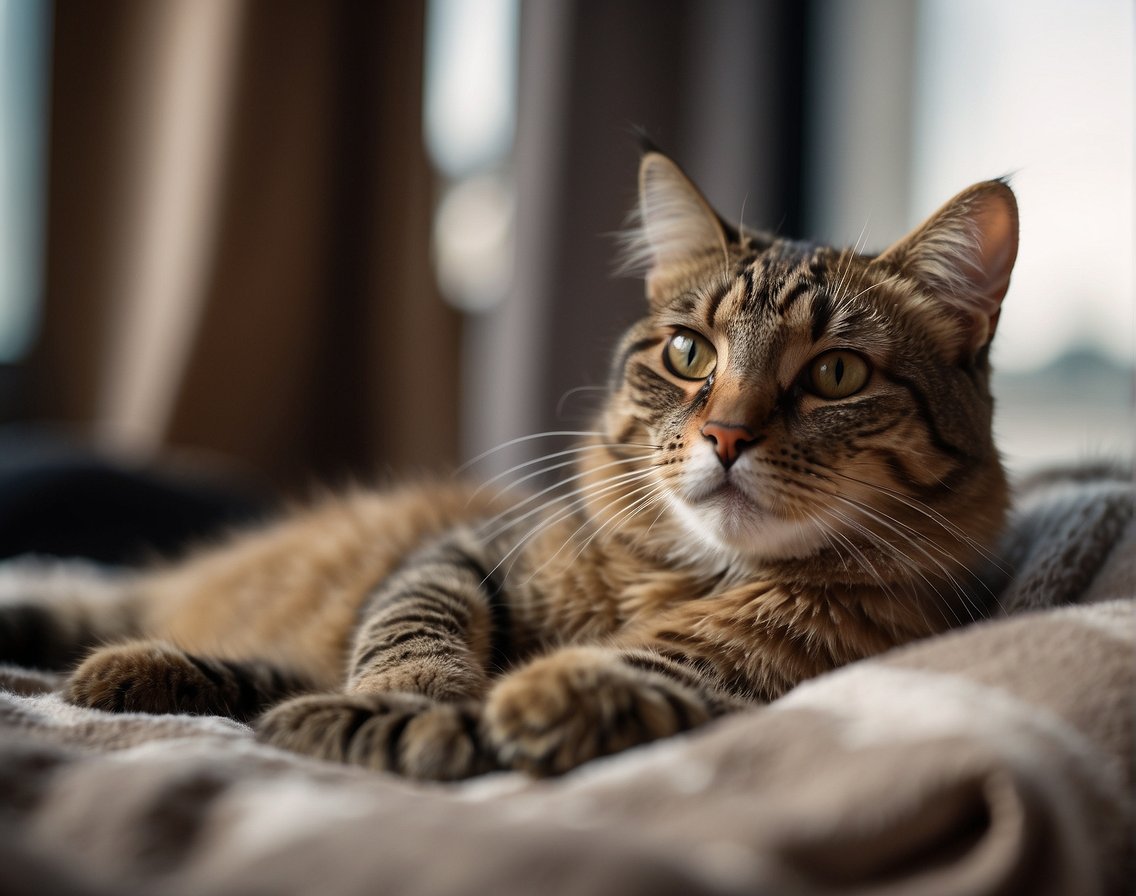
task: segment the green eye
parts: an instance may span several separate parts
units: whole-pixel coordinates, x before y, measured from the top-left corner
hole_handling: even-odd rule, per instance
[[[868,380],[870,370],[867,363],[860,355],[844,350],[835,350],[823,354],[812,361],[807,373],[807,384],[810,391],[823,398],[833,400],[849,397],[862,389]]]
[[[679,328],[668,342],[664,351],[664,363],[669,371],[680,378],[692,380],[704,380],[714,371],[716,363],[716,350],[706,338],[689,329]]]

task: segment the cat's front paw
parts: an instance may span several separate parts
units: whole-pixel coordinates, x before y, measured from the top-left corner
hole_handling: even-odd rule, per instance
[[[102,648],[90,654],[70,676],[64,687],[64,698],[75,705],[114,712],[226,714],[223,700],[219,699],[215,682],[181,650],[161,641],[141,641]]]
[[[288,700],[266,712],[256,723],[257,739],[277,747],[316,758],[393,772],[409,777],[432,780],[458,780],[491,770],[494,766],[478,739],[477,707],[436,702],[418,695],[400,693],[365,695],[329,694],[309,695]]]
[[[560,774],[592,759],[682,731],[708,720],[711,712],[693,692],[665,676],[627,665],[615,652],[601,648],[567,648],[539,659],[504,678],[490,693],[483,713],[482,730],[500,765],[540,775]]]

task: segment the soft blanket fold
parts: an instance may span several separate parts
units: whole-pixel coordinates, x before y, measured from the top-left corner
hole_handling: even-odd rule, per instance
[[[245,726],[210,717],[110,715],[70,707],[58,700],[54,677],[7,666],[0,679],[0,893],[497,894],[960,893],[1099,894],[1128,892],[1133,876],[1136,697],[1136,534],[1132,484],[1118,478],[1057,476],[1031,484],[1004,546],[993,619],[922,642],[806,683],[775,704],[731,717],[700,731],[592,764],[562,779],[542,782],[504,773],[453,787],[416,785],[372,773],[304,760],[257,745]]]

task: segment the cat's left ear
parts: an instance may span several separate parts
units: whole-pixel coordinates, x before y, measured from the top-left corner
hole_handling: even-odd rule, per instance
[[[627,268],[643,270],[647,275],[649,290],[652,279],[681,268],[687,263],[710,254],[725,255],[728,251],[729,237],[725,226],[695,185],[671,159],[652,149],[642,156],[639,172],[639,199],[636,227],[627,237]]]
[[[957,313],[964,322],[966,347],[973,352],[985,346],[993,336],[1017,254],[1019,225],[1016,198],[1004,181],[994,180],[973,185],[948,202],[918,228],[885,251],[879,258],[897,265]]]

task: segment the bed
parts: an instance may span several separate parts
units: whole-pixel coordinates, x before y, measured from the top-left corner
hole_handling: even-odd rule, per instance
[[[1124,475],[1081,471],[1042,476],[1020,487],[1013,522],[1000,552],[1007,570],[991,581],[998,598],[990,618],[807,682],[774,704],[732,716],[692,733],[589,764],[562,778],[541,781],[503,772],[457,785],[428,785],[300,758],[256,743],[248,727],[216,717],[114,715],[68,706],[57,696],[58,674],[0,665],[0,894],[551,894],[958,893],[1105,894],[1130,892],[1133,880],[1136,701],[1136,489]],[[0,601],[12,599],[47,576],[113,577],[113,570],[88,564],[22,559],[0,566]]]

